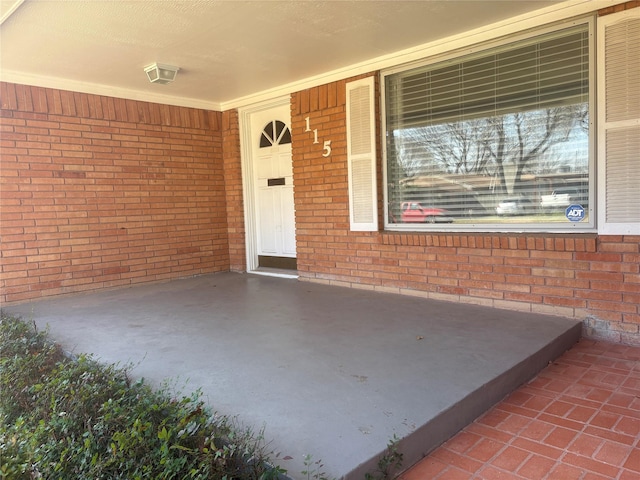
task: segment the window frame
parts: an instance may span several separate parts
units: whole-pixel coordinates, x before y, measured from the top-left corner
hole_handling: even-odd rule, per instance
[[[597,156],[596,141],[597,137],[596,126],[597,113],[596,94],[596,19],[594,14],[579,18],[539,27],[466,47],[452,50],[430,57],[380,70],[380,103],[382,143],[382,160],[384,228],[387,231],[412,232],[483,232],[500,233],[504,232],[561,233],[597,233]],[[589,104],[589,119],[588,152],[589,157],[588,176],[589,196],[588,219],[583,222],[551,223],[471,223],[459,224],[453,223],[419,224],[413,223],[405,224],[398,222],[393,224],[389,220],[389,191],[387,138],[387,100],[386,96],[387,76],[427,66],[447,63],[454,64],[459,63],[470,54],[478,54],[539,36],[580,25],[587,25],[589,52],[588,58]]]

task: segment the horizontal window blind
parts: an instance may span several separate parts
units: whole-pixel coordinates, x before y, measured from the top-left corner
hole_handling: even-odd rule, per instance
[[[588,31],[583,26],[539,37],[532,43],[501,48],[465,57],[454,63],[436,64],[396,74],[387,78],[388,125],[406,127],[427,125],[514,112],[588,101]]]

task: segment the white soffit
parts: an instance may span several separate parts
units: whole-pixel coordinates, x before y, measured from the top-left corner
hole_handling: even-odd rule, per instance
[[[225,0],[120,0],[102,1],[80,0],[0,0],[0,80],[146,101],[217,110],[235,108],[361,73],[386,67],[538,25],[586,13],[621,2],[612,0],[569,0],[470,1],[452,0],[397,1]],[[180,67],[176,81],[169,85],[151,85],[142,69],[155,61]]]

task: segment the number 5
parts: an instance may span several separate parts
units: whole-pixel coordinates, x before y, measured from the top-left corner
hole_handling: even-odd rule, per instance
[[[321,155],[324,157],[328,157],[331,153],[331,148],[330,143],[331,145],[331,140],[326,140],[325,142],[324,140],[324,145],[323,152],[325,152]]]

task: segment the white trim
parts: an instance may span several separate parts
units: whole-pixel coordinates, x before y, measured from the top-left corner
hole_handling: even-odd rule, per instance
[[[240,109],[238,111],[242,176],[245,231],[245,239],[247,272],[252,273],[261,273],[256,271],[258,267],[257,230],[255,206],[255,191],[253,165],[252,159],[253,155],[251,137],[251,127],[250,118],[252,114],[266,110],[286,105],[290,105],[290,96],[276,98]]]
[[[81,93],[111,97],[122,99],[126,99],[159,104],[202,109],[216,111],[223,111],[220,103],[203,101],[196,99],[171,96],[115,87],[102,84],[94,84],[52,77],[29,75],[5,70],[0,71],[0,80],[4,82],[47,88],[50,88]]]
[[[25,0],[13,0],[13,2],[10,7],[5,10],[0,18],[0,25],[2,25],[19,7],[23,4]],[[5,2],[6,4],[11,3],[9,2]]]

